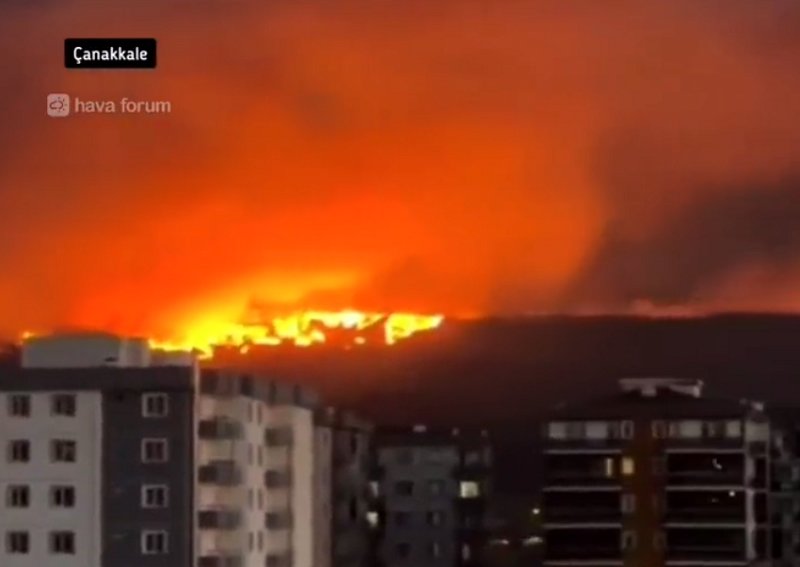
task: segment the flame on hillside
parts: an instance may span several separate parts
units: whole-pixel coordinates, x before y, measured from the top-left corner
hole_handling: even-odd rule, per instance
[[[419,333],[434,330],[442,324],[444,317],[440,315],[429,315],[406,313],[380,313],[347,310],[338,312],[318,311],[306,311],[268,318],[259,317],[240,323],[228,323],[212,322],[189,327],[182,340],[152,340],[151,345],[155,348],[172,351],[194,350],[210,357],[215,348],[234,347],[244,353],[253,346],[275,346],[286,345],[305,347],[324,344],[346,347],[366,345],[392,345]]]

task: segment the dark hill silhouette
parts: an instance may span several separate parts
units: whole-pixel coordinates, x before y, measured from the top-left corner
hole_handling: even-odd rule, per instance
[[[214,364],[257,368],[278,377],[316,386],[329,402],[354,408],[369,418],[384,423],[424,422],[434,424],[470,423],[507,424],[534,421],[557,402],[598,396],[615,387],[616,378],[628,376],[673,376],[702,378],[717,396],[746,397],[786,403],[800,402],[800,316],[762,315],[722,315],[704,318],[658,319],[623,317],[555,317],[450,321],[441,330],[393,346],[343,350],[336,348],[256,348],[247,358],[220,353]],[[17,353],[12,349],[5,353],[5,364],[14,364]]]

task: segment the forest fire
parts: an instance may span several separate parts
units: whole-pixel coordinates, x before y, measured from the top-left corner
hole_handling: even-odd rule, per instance
[[[261,318],[240,323],[225,324],[215,323],[189,328],[183,339],[176,341],[152,341],[152,347],[167,350],[195,350],[210,357],[216,347],[236,347],[245,353],[251,346],[278,346],[285,345],[303,347],[318,345],[332,345],[346,348],[365,345],[392,345],[419,333],[434,330],[444,322],[444,316],[406,313],[377,313],[346,310],[337,312],[319,311],[306,311],[270,318]]]

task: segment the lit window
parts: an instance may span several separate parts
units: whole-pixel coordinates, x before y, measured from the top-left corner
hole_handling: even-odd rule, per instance
[[[623,476],[630,476],[634,474],[635,470],[634,460],[629,457],[624,457],[621,462],[621,472]]]
[[[734,439],[741,438],[742,436],[742,422],[740,421],[733,420],[727,422],[725,428],[725,433],[726,437]]]
[[[459,487],[459,496],[462,498],[476,498],[480,496],[481,492],[479,483],[474,481],[461,481]]]
[[[372,527],[378,527],[379,523],[379,516],[377,512],[371,511],[367,513],[366,517],[367,519],[367,523]]]
[[[614,458],[604,458],[604,473],[607,478],[614,478]]]
[[[169,411],[169,396],[165,393],[151,393],[142,395],[142,416],[150,418],[158,418],[167,416]]]

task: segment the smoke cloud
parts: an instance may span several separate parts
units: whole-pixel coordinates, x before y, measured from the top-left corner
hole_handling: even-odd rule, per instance
[[[653,308],[800,310],[800,191],[800,5],[795,0],[614,2],[297,0],[269,2],[139,0],[124,5],[90,0],[0,4],[0,186],[0,331],[68,324],[102,326],[129,332],[166,332],[198,315],[235,316],[253,299],[267,305],[424,310],[460,314]],[[157,37],[160,67],[154,71],[69,71],[62,68],[64,37]],[[53,91],[88,100],[170,101],[170,114],[45,116],[45,97]]]

